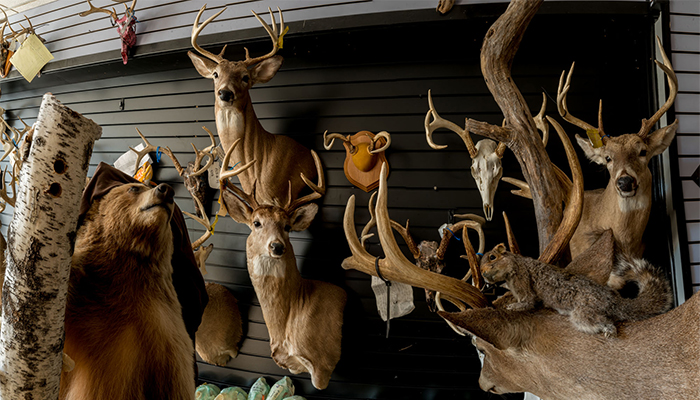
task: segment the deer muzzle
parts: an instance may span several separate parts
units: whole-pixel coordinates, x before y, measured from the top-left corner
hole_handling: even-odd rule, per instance
[[[635,195],[638,187],[637,181],[633,176],[626,175],[619,178],[616,182],[617,189],[619,193],[622,197],[631,197]]]
[[[225,89],[222,89],[218,90],[218,96],[221,101],[228,102],[232,101],[234,97],[234,95],[232,91]]]
[[[274,258],[277,258],[282,256],[285,252],[285,246],[283,243],[276,241],[272,241],[269,246],[270,256]]]

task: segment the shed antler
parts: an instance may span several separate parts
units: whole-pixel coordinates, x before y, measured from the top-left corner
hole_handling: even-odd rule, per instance
[[[380,177],[379,191],[376,208],[377,226],[381,245],[387,257],[377,261],[382,275],[386,279],[432,290],[441,291],[453,298],[463,302],[472,307],[484,307],[487,303],[486,299],[476,288],[460,280],[426,271],[416,266],[404,257],[392,233],[392,229],[387,207],[388,193],[386,179],[386,165],[383,165]],[[344,217],[344,230],[352,255],[344,260],[342,264],[344,269],[355,269],[370,275],[378,276],[375,266],[375,257],[368,253],[362,246],[356,232],[354,218],[355,198],[353,194],[348,201]]]
[[[435,149],[443,149],[447,147],[447,145],[437,145],[432,139],[433,132],[437,129],[441,128],[445,128],[458,134],[463,140],[471,158],[477,157],[477,151],[468,130],[461,128],[450,121],[441,118],[434,107],[430,89],[428,93],[429,110],[426,114],[424,125],[426,134],[426,138],[430,146]],[[433,122],[430,121],[432,115]]]

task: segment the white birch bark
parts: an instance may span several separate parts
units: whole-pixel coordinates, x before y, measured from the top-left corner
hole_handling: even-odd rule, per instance
[[[29,151],[20,172],[17,198],[13,218],[8,228],[7,269],[2,294],[2,323],[0,331],[0,398],[4,400],[28,399],[58,399],[64,335],[64,320],[69,273],[75,239],[79,206],[94,142],[101,134],[101,126],[62,105],[48,92],[43,98]]]

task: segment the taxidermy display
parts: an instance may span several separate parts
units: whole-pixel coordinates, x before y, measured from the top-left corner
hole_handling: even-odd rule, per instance
[[[216,283],[208,282],[205,287],[209,300],[202,316],[202,321],[196,333],[195,348],[200,357],[207,363],[223,366],[232,358],[237,357],[242,336],[242,321],[236,298],[226,287]]]
[[[672,293],[669,284],[658,269],[643,259],[622,259],[616,263],[610,277],[611,280],[635,281],[640,289],[636,298],[623,298],[618,291],[581,276],[569,273],[557,267],[526,257],[506,251],[505,246],[500,244],[483,256],[481,266],[481,272],[486,282],[493,284],[504,282],[518,302],[506,306],[510,310],[525,311],[534,309],[540,301],[544,307],[552,308],[565,315],[569,315],[571,321],[577,329],[589,333],[602,333],[607,337],[615,337],[617,332],[614,322],[643,320],[667,311],[672,307]]]
[[[385,152],[391,144],[391,137],[389,133],[385,131],[380,132],[377,134],[367,131],[361,131],[353,135],[346,136],[336,133],[329,134],[326,130],[324,133],[324,147],[327,151],[331,149],[336,138],[342,140],[346,153],[346,157],[344,163],[344,171],[348,181],[366,192],[376,189],[379,183],[379,175],[382,164],[387,163]]]
[[[190,400],[194,394],[193,345],[184,324],[181,307],[172,282],[173,235],[170,224],[174,208],[174,189],[164,184],[151,188],[139,183],[120,185],[93,202],[78,231],[72,263],[66,312],[64,352],[75,361],[75,369],[62,374],[60,399],[102,399],[131,400],[141,398]]]
[[[252,192],[253,182],[257,182],[256,198],[262,204],[283,203],[288,193],[288,182],[292,183],[292,197],[297,198],[300,192],[306,188],[305,182],[298,177],[302,174],[310,179],[316,179],[316,171],[313,158],[308,149],[289,137],[271,134],[264,129],[256,116],[250,96],[249,91],[253,85],[270,81],[281,66],[283,58],[276,54],[281,45],[285,30],[281,10],[279,32],[271,10],[272,29],[254,11],[253,13],[271,37],[273,48],[268,54],[251,59],[246,48],[246,60],[238,61],[230,61],[224,58],[226,47],[217,55],[203,49],[197,43],[197,38],[204,28],[218,16],[226,10],[226,7],[199,25],[200,18],[207,6],[203,5],[194,21],[190,43],[199,54],[187,52],[198,72],[204,77],[213,80],[215,97],[214,101],[217,132],[224,151],[228,150],[237,139],[244,140],[233,155],[234,160],[258,160],[253,167],[237,176],[245,192]]]
[[[624,253],[634,257],[641,257],[644,250],[642,239],[649,217],[652,205],[652,176],[648,166],[651,159],[665,150],[674,138],[678,125],[677,119],[670,125],[651,131],[654,126],[672,106],[678,92],[678,80],[669,60],[657,36],[662,63],[654,60],[666,75],[670,92],[667,100],[649,120],[643,119],[640,132],[613,136],[603,131],[602,116],[602,99],[600,103],[598,128],[597,128],[571,115],[568,110],[566,100],[573,71],[573,64],[564,84],[564,72],[560,78],[557,100],[560,115],[567,121],[593,134],[594,145],[587,139],[576,135],[577,142],[589,160],[606,167],[610,174],[610,179],[605,189],[586,191],[582,219],[570,243],[572,255],[575,256],[590,246],[599,232],[612,227],[617,242]]]
[[[117,27],[117,32],[121,40],[121,56],[124,64],[128,63],[128,57],[132,54],[132,50],[136,43],[136,35],[135,26],[138,21],[134,12],[136,0],[133,0],[131,6],[125,6],[125,11],[123,17],[119,17],[113,7],[111,11],[103,8],[95,7],[91,4],[90,0],[87,0],[90,10],[78,14],[82,17],[98,12],[106,13],[111,17],[110,21],[112,25]],[[124,3],[129,0],[111,0],[117,3]]]
[[[340,357],[343,314],[347,296],[344,290],[330,283],[302,278],[299,272],[288,232],[307,230],[318,210],[318,206],[310,202],[321,197],[324,188],[323,173],[319,157],[311,150],[317,168],[318,184],[316,185],[302,177],[312,190],[312,194],[293,200],[290,181],[288,203],[283,207],[261,203],[256,200],[254,182],[252,191],[248,193],[228,182],[228,178],[235,176],[253,164],[255,160],[233,171],[227,170],[231,155],[240,143],[240,138],[231,147],[223,160],[220,181],[223,202],[229,214],[237,222],[246,224],[251,230],[246,242],[246,253],[248,272],[262,310],[270,338],[271,355],[277,364],[295,374],[310,372],[313,386],[319,389],[325,389]]]

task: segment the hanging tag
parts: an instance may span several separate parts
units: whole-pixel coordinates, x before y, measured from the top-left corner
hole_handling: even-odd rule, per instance
[[[278,45],[279,49],[282,49],[283,47],[283,38],[285,34],[289,31],[289,26],[286,26],[284,30],[279,36],[278,41]]]
[[[595,148],[599,148],[603,146],[602,140],[599,133],[598,129],[590,129],[586,130],[587,135],[594,149]]]
[[[136,173],[135,169],[135,165],[137,157],[138,157],[136,153],[130,150],[121,155],[114,163],[114,167],[128,175],[132,176]],[[145,155],[142,159],[140,165],[141,166],[146,163],[152,164],[152,161],[149,155]],[[139,151],[145,148],[144,143],[138,143],[140,144],[133,148],[137,151]]]
[[[10,60],[12,64],[28,82],[31,82],[34,78],[47,63],[54,58],[54,57],[35,34],[31,34],[21,45],[19,49],[14,53]]]
[[[208,178],[208,183],[211,188],[215,188],[215,189],[219,187],[219,180],[220,164],[219,160],[213,162],[211,167],[207,170]]]

